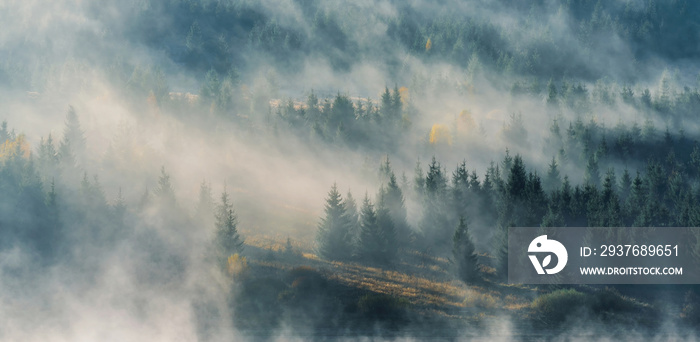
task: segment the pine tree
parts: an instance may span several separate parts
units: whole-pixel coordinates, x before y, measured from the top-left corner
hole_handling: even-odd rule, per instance
[[[598,162],[597,158],[593,155],[591,155],[588,160],[584,174],[584,180],[587,184],[591,184],[593,186],[600,186],[600,176],[598,166]]]
[[[452,174],[452,199],[454,208],[459,216],[466,216],[467,214],[469,189],[469,175],[466,166],[466,162],[462,161],[457,168]]]
[[[551,78],[550,79],[547,85],[547,89],[548,93],[547,98],[547,104],[550,106],[556,106],[558,102],[558,97],[557,90],[556,86]]]
[[[54,180],[52,179],[50,186],[50,190],[46,195],[45,203],[46,213],[46,223],[47,225],[43,233],[43,242],[40,247],[40,252],[50,258],[56,257],[59,249],[58,246],[62,237],[62,229],[63,229],[60,210],[58,202],[56,189]]]
[[[381,97],[381,106],[380,110],[382,115],[382,118],[389,121],[394,120],[395,116],[394,102],[390,91],[388,87],[385,87],[385,90]]]
[[[545,214],[548,206],[547,197],[542,187],[540,177],[535,173],[530,172],[528,176],[525,205],[525,209],[522,224],[526,226],[535,226],[541,222],[542,218]]]
[[[521,156],[518,153],[513,159],[512,165],[509,171],[507,186],[507,194],[513,199],[520,199],[524,198],[526,194],[527,181],[527,176],[524,164]]]
[[[163,165],[161,168],[161,175],[159,176],[158,185],[153,191],[154,196],[159,203],[167,208],[174,208],[176,204],[176,200],[173,187],[170,180],[170,176],[165,170]]]
[[[546,191],[551,191],[559,189],[561,185],[561,178],[557,163],[555,157],[552,157],[552,161],[549,165],[545,186]]]
[[[503,176],[503,180],[508,180],[510,173],[512,167],[513,159],[510,155],[509,150],[510,149],[506,148],[505,155],[504,159],[502,163]]]
[[[446,185],[447,180],[445,176],[441,167],[440,163],[437,162],[435,157],[433,156],[431,163],[429,166],[428,172],[425,178],[425,189],[426,193],[430,196],[437,197],[441,197],[445,192],[447,184]]]
[[[625,168],[622,176],[620,182],[619,188],[620,198],[623,203],[626,202],[628,197],[629,197],[631,190],[632,183],[632,179],[627,168]]]
[[[225,188],[221,196],[221,201],[216,209],[215,220],[215,246],[217,254],[217,258],[221,266],[225,268],[229,256],[242,252],[244,242],[239,234],[237,218],[227,192]]]
[[[628,220],[627,225],[634,224],[634,226],[646,226],[641,218],[642,208],[646,207],[647,197],[646,192],[648,192],[638,171],[636,176],[632,183],[631,194],[628,199],[627,208],[627,214]]]
[[[387,204],[386,192],[385,191],[378,201],[376,208],[377,224],[379,235],[377,236],[379,244],[379,248],[376,252],[376,260],[382,263],[387,263],[391,262],[397,253],[399,245],[397,239],[397,233],[395,224],[388,209]]]
[[[469,233],[467,224],[464,217],[460,217],[459,224],[456,229],[453,238],[453,246],[452,251],[454,260],[457,270],[457,274],[460,279],[466,283],[476,281],[479,276],[479,266],[474,244]]]
[[[348,235],[353,247],[356,245],[359,238],[359,233],[360,229],[359,224],[359,215],[356,202],[351,192],[349,190],[343,202],[343,206],[345,210],[349,225]]]
[[[425,179],[422,168],[421,169],[420,161],[416,161],[416,166],[414,169],[414,191],[416,196],[422,196],[424,192],[425,186]]]
[[[44,181],[45,181],[49,178],[57,178],[60,174],[60,169],[59,164],[60,160],[58,151],[57,151],[51,134],[49,134],[47,140],[41,139],[39,149],[38,167]]]
[[[492,252],[494,256],[494,268],[496,269],[496,273],[501,280],[505,280],[507,278],[508,270],[508,229],[514,225],[511,221],[503,221],[498,223],[497,230],[493,236],[492,241]]]
[[[337,185],[334,183],[329,192],[326,200],[325,211],[325,216],[322,218],[318,228],[317,239],[317,252],[322,257],[331,260],[348,260],[352,255],[352,242],[350,238],[350,231],[351,227],[342,198],[337,189]]]
[[[389,181],[390,177],[393,173],[388,154],[380,166],[379,171],[379,180],[381,183],[385,183]]]
[[[634,93],[632,89],[628,86],[623,86],[623,87],[621,91],[621,97],[626,104],[634,104]]]
[[[359,258],[365,260],[375,260],[377,253],[381,248],[381,236],[376,212],[372,203],[367,195],[365,195],[360,211],[360,236],[357,253]]]
[[[392,105],[393,113],[394,117],[397,122],[402,119],[402,106],[401,95],[399,89],[397,85],[396,84],[392,93]]]
[[[469,189],[471,194],[474,195],[480,195],[482,190],[480,180],[479,182],[478,176],[476,172],[476,170],[472,170],[472,171],[469,176]]]
[[[94,175],[93,180],[91,183],[88,177],[87,172],[84,172],[83,178],[80,185],[80,189],[83,200],[86,206],[90,208],[96,209],[100,209],[107,206],[105,194],[99,182],[97,175]]]
[[[619,199],[616,190],[616,185],[617,183],[615,173],[613,169],[608,169],[603,185],[602,202],[606,211],[603,226],[608,227],[618,227],[622,226],[622,212]]]
[[[393,223],[395,228],[398,242],[402,245],[404,245],[410,241],[410,236],[411,232],[407,222],[407,212],[403,193],[397,182],[395,175],[392,172],[389,177],[389,181],[386,187],[383,199],[383,202],[387,209],[389,217]]]

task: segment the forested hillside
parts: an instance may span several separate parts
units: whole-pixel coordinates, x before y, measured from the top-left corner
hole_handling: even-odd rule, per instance
[[[369,0],[357,1],[140,0],[99,2],[62,0],[0,3],[0,140],[0,317],[0,340],[209,340],[462,339],[694,339],[698,331],[700,295],[695,285],[652,286],[526,285],[508,283],[508,227],[700,227],[700,23],[700,4],[684,0],[412,1]],[[688,233],[683,245],[700,259],[700,235]]]

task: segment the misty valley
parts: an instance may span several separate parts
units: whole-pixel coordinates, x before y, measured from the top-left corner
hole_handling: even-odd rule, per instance
[[[567,283],[557,273],[576,255],[601,253],[591,245],[538,258],[527,255],[529,243],[549,244],[557,229],[593,229],[582,243],[604,238],[613,254],[628,242],[645,243],[637,228],[655,227],[654,232],[681,242],[658,250],[700,261],[700,102],[700,4],[692,1],[618,0],[457,1],[333,0],[216,0],[32,1],[0,3],[0,222],[0,341],[172,341],[617,340],[696,340],[700,327],[700,288],[697,284]],[[529,285],[511,281],[516,267],[549,276],[550,282]],[[536,226],[539,237],[514,249],[509,230]]]

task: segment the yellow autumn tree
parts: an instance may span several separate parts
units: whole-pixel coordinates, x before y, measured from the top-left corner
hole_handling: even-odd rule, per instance
[[[19,154],[21,156],[25,158],[29,158],[31,152],[31,148],[27,142],[24,134],[19,134],[15,139],[11,140],[6,140],[0,147],[0,160],[4,160],[15,156]]]
[[[236,254],[230,255],[228,259],[227,266],[227,270],[229,275],[233,277],[244,275],[248,269],[247,260],[245,257],[241,256],[237,253]]]
[[[425,46],[426,52],[429,52],[432,46],[432,43],[430,38],[428,38],[428,39]]]
[[[450,145],[452,144],[452,137],[449,129],[446,125],[442,124],[434,124],[431,129],[429,139],[429,143],[433,145],[443,144]]]
[[[402,103],[405,104],[409,101],[409,91],[407,87],[403,86],[399,88],[399,92],[401,100]]]

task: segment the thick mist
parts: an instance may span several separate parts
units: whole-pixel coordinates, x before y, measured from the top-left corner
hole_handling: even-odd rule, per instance
[[[0,339],[25,341],[172,340],[192,341],[346,339],[420,340],[432,337],[448,340],[590,339],[694,339],[693,299],[667,289],[668,307],[652,301],[653,294],[613,289],[610,296],[624,304],[610,312],[582,305],[581,313],[550,324],[534,300],[559,289],[510,286],[498,277],[498,227],[526,222],[537,226],[556,223],[613,225],[613,219],[559,208],[553,203],[566,175],[571,186],[594,197],[614,187],[623,203],[634,196],[621,183],[624,171],[649,177],[666,166],[663,201],[697,203],[697,150],[698,66],[697,5],[691,2],[601,1],[436,1],[102,1],[11,1],[0,4],[0,120],[8,124],[2,131],[0,233]],[[384,264],[354,256],[336,260],[323,255],[321,237],[335,185],[343,200],[353,193],[358,230],[372,204],[380,224],[384,208],[403,239],[392,261]],[[455,276],[453,237],[459,217],[467,217],[480,281],[466,282]],[[230,200],[232,221],[245,243],[236,262],[216,254],[223,193]],[[512,184],[510,156],[520,159],[542,194],[502,205]],[[653,311],[654,322],[621,319],[628,307]],[[639,218],[693,224],[669,212],[660,218],[633,212],[616,223]],[[390,189],[398,190],[403,216],[394,214]],[[578,288],[593,300],[609,289]],[[557,164],[557,183],[546,177],[553,174],[550,162]],[[447,194],[463,201],[455,209]],[[84,144],[66,138],[77,132]],[[346,239],[357,245],[362,232]],[[625,334],[637,328],[650,334]],[[427,196],[432,180],[438,190]],[[458,198],[459,183],[468,189]]]

